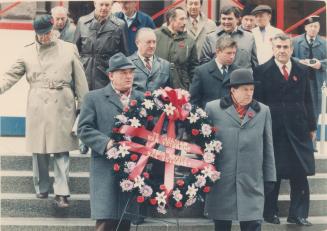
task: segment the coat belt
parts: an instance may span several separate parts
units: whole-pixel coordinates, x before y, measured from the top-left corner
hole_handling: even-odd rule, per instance
[[[60,90],[64,88],[64,87],[68,87],[71,88],[71,84],[67,82],[61,81],[42,81],[38,82],[34,82],[30,83],[31,88],[42,88],[53,89]]]

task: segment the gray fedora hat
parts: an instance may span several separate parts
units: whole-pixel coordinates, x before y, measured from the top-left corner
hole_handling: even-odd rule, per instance
[[[243,69],[238,69],[233,71],[230,76],[230,83],[226,86],[233,87],[233,86],[248,85],[252,84],[254,85],[258,85],[259,83],[258,81],[254,81],[253,77],[253,73],[252,71],[248,69],[242,68]]]
[[[131,60],[126,57],[123,53],[119,52],[112,56],[109,60],[109,66],[107,70],[106,71],[107,73],[117,71],[115,70],[131,69],[135,69],[136,67]]]
[[[253,9],[251,13],[253,14],[251,15],[257,15],[255,14],[266,12],[272,14],[272,8],[268,5],[259,5]]]

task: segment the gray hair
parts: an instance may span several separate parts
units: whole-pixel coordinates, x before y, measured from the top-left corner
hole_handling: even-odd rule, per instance
[[[138,40],[142,33],[147,32],[151,32],[155,34],[153,29],[152,28],[145,27],[141,28],[137,31],[135,39],[136,42]]]
[[[290,36],[284,33],[279,33],[275,35],[272,39],[272,43],[277,40],[281,40],[284,41],[289,40],[290,42],[290,46],[293,47],[293,45],[292,40]]]
[[[62,13],[66,15],[68,14],[68,11],[65,7],[61,6],[57,6],[51,9],[51,14],[52,16],[57,13]]]
[[[227,36],[220,36],[216,41],[216,49],[221,51],[227,48],[231,48],[233,47],[237,48],[237,44],[235,40],[229,35],[225,35]]]

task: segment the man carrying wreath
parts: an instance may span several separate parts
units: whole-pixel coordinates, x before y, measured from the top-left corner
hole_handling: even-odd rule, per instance
[[[123,53],[118,53],[110,58],[107,71],[110,82],[106,87],[91,92],[85,96],[85,101],[82,107],[78,128],[78,134],[80,138],[86,145],[92,149],[90,169],[90,191],[91,217],[96,220],[96,231],[112,231],[117,230],[117,226],[119,226],[119,231],[125,231],[130,230],[130,220],[132,217],[125,216],[120,224],[119,220],[123,213],[125,205],[127,204],[129,195],[120,191],[119,181],[115,176],[113,170],[114,163],[110,160],[106,159],[106,153],[111,147],[113,143],[110,139],[116,116],[122,113],[123,109],[129,105],[130,100],[138,98],[136,92],[132,90],[135,66]],[[127,211],[131,212],[130,206]]]
[[[257,82],[253,81],[252,72],[246,69],[239,69],[232,72],[230,78],[230,94],[221,99],[209,102],[206,106],[206,111],[208,114],[208,118],[218,130],[215,137],[223,143],[223,148],[220,154],[217,155],[215,163],[217,170],[221,172],[221,178],[212,188],[211,192],[207,195],[205,209],[205,214],[215,222],[215,231],[226,231],[231,230],[231,225],[233,220],[240,221],[241,231],[260,231],[264,205],[264,193],[272,189],[276,179],[276,175],[273,146],[271,124],[271,117],[269,107],[252,99],[254,88]]]

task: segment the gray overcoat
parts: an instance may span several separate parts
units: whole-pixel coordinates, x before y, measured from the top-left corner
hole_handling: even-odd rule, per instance
[[[83,67],[79,59],[78,52],[74,44],[63,41],[59,39],[56,39],[48,45],[41,45],[37,42],[29,45],[24,48],[22,54],[6,73],[0,79],[0,94],[7,90],[22,78],[26,73],[26,78],[30,86],[27,101],[26,124],[26,143],[28,152],[37,153],[56,153],[69,151],[78,149],[78,140],[76,136],[72,134],[72,129],[75,121],[76,115],[75,96],[81,105],[84,95],[88,92],[88,88],[86,78]]]
[[[96,220],[103,219],[119,219],[122,213],[124,207],[130,194],[121,192],[119,181],[116,177],[113,171],[113,162],[107,159],[105,155],[107,144],[109,141],[116,116],[122,113],[123,107],[118,95],[113,89],[110,83],[106,87],[97,90],[91,91],[85,96],[84,103],[81,110],[78,128],[78,135],[83,142],[92,149],[90,168],[90,192],[91,214],[91,218]],[[131,208],[127,211],[134,212]],[[135,98],[133,93],[131,99]]]
[[[221,179],[216,182],[207,196],[205,206],[205,214],[210,218],[214,220],[234,220],[243,221],[258,220],[262,219],[264,203],[264,181],[271,182],[276,181],[276,176],[271,125],[271,118],[269,108],[265,105],[253,100],[243,120],[241,121],[229,95],[221,99],[209,102],[206,106],[206,111],[214,126],[218,128],[216,138],[222,142],[223,149],[216,157],[216,163],[217,170],[221,172]]]

